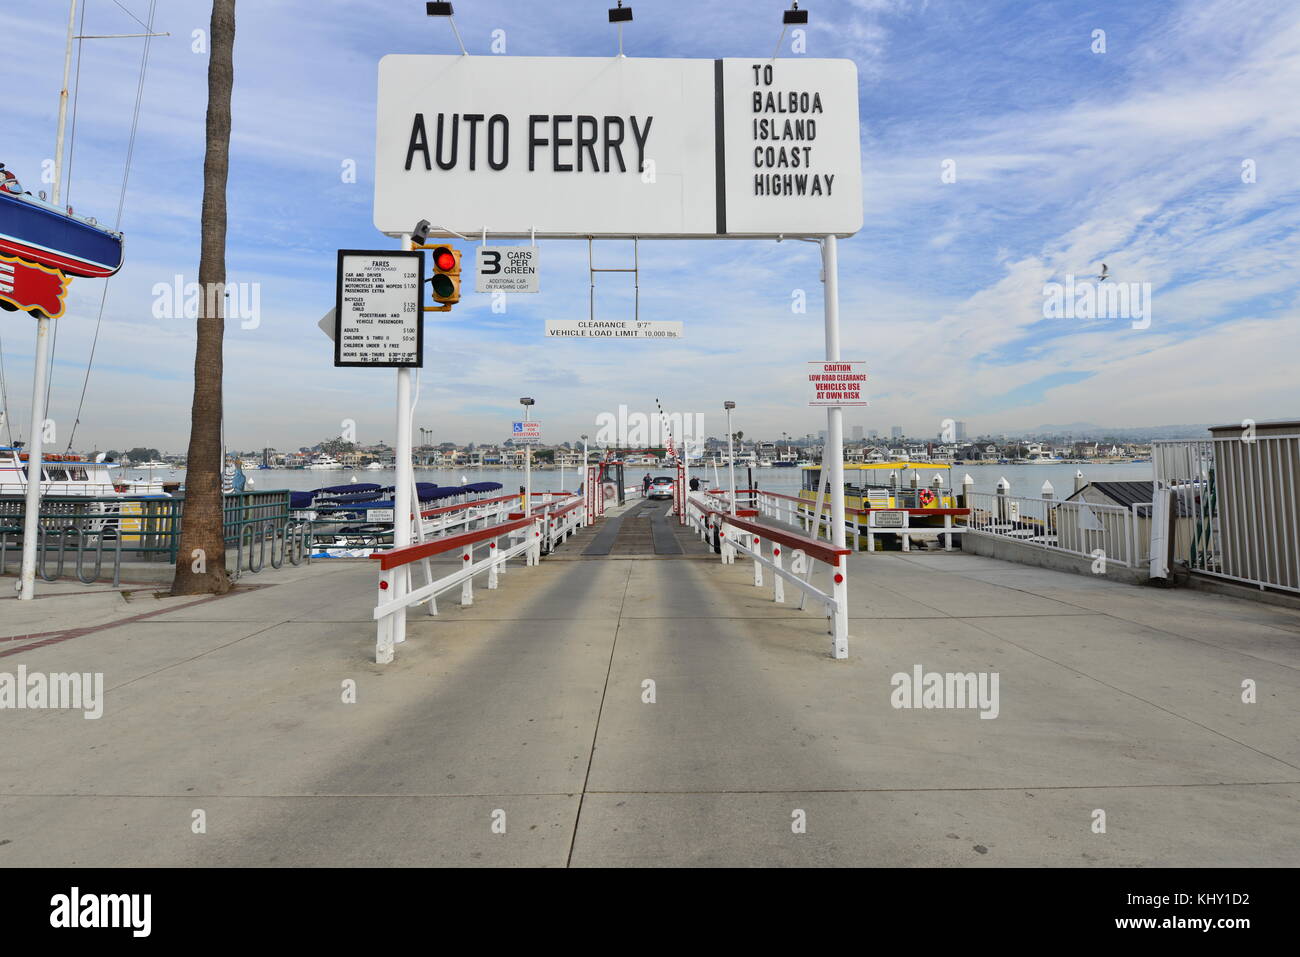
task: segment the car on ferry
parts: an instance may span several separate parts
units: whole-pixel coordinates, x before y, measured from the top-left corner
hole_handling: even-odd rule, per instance
[[[675,481],[672,477],[660,476],[652,479],[646,494],[646,499],[657,500],[669,500],[673,499]]]

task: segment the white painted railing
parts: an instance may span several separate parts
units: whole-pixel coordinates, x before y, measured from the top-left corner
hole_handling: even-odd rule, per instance
[[[495,590],[511,559],[523,556],[530,567],[569,538],[584,523],[586,504],[581,495],[550,496],[552,501],[536,502],[529,515],[511,511],[506,520],[453,534],[446,534],[409,546],[377,552],[369,557],[380,561],[378,595],[373,614],[376,623],[376,663],[383,664],[393,661],[395,645],[404,642],[408,609],[427,603],[429,615],[437,615],[437,597],[459,586],[461,606],[473,605],[473,579],[486,572],[488,589]],[[441,554],[460,554],[461,562],[454,570],[435,579],[430,559]],[[417,563],[423,567],[426,584],[412,588],[411,567]]]
[[[1158,490],[1169,489],[1176,517],[1172,548],[1173,560],[1194,572],[1258,586],[1300,593],[1300,423],[1246,423],[1241,426],[1213,428],[1211,440],[1153,442],[1153,459]]]
[[[1124,506],[990,493],[968,492],[968,500],[971,507],[967,528],[969,532],[996,536],[1043,548],[1066,552],[1095,561],[1100,558],[1123,567],[1136,568],[1146,561],[1150,503],[1130,509]]]
[[[706,541],[715,541],[724,564],[734,564],[738,552],[753,560],[754,587],[763,587],[765,568],[772,573],[773,601],[784,604],[786,583],[799,589],[801,611],[809,598],[823,608],[829,620],[832,640],[831,655],[839,660],[848,656],[848,621],[847,548],[840,549],[808,537],[763,525],[754,520],[753,509],[744,509],[745,516],[730,514],[729,510],[715,507],[720,500],[725,503],[727,498],[708,493],[692,493],[687,499],[687,522]],[[829,581],[825,591],[810,583],[815,563],[826,566]],[[789,553],[790,567],[785,568],[783,550]]]

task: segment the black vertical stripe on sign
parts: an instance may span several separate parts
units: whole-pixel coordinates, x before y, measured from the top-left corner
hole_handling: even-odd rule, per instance
[[[723,90],[723,60],[716,59],[714,75],[715,83],[715,181],[716,203],[716,232],[721,235],[727,232],[726,221],[724,107]]]

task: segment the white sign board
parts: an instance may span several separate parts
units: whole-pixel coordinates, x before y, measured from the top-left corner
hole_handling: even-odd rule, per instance
[[[512,431],[511,438],[517,443],[539,443],[541,439],[540,422],[534,421],[516,421],[512,423]]]
[[[507,237],[774,237],[778,235],[851,235],[863,225],[857,68],[848,59],[678,59],[391,55],[380,60],[378,83],[374,224],[393,237],[408,232],[421,217],[441,225],[434,235],[487,233]]]
[[[539,247],[531,246],[479,246],[476,253],[476,292],[536,293],[540,292],[539,275]]]
[[[420,251],[386,251],[338,250],[335,320],[335,366],[421,367],[423,352],[423,327],[421,305],[421,292],[424,279],[424,257]]]
[[[394,521],[395,509],[366,509],[366,521],[369,523],[391,523]]]
[[[870,514],[872,527],[879,528],[903,528],[907,527],[908,512],[900,510],[873,510]]]
[[[589,320],[546,320],[546,335],[551,338],[614,339],[683,339],[683,321],[627,320]]]
[[[810,387],[808,406],[813,407],[824,407],[868,406],[864,391],[867,375],[864,361],[817,361],[808,363],[807,381]]]

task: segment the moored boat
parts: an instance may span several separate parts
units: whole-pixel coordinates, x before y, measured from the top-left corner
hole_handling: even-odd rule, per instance
[[[76,216],[70,207],[61,208],[24,192],[12,192],[16,180],[10,180],[0,191],[0,254],[14,256],[27,262],[58,270],[67,276],[101,278],[112,276],[120,269],[123,259],[123,235],[98,224],[94,219]]]

